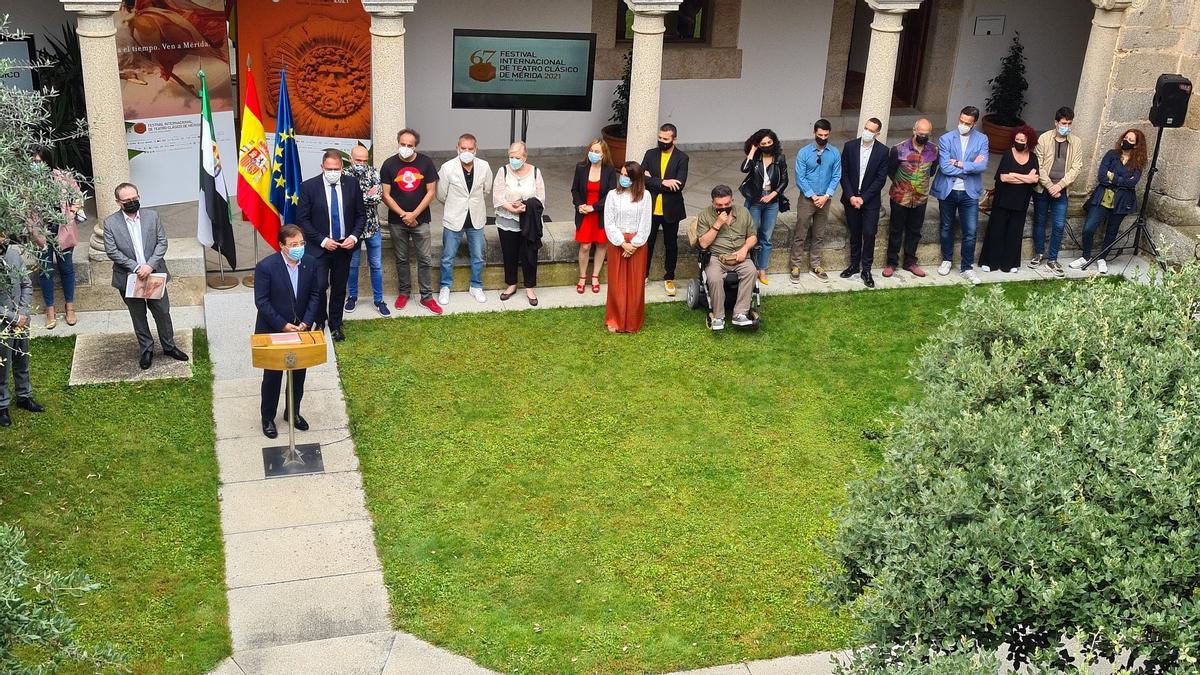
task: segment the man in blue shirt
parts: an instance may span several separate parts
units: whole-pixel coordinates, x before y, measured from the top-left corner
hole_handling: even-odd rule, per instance
[[[973,284],[981,282],[973,267],[974,261],[979,200],[983,191],[982,175],[987,169],[989,154],[988,137],[973,128],[979,117],[979,110],[972,105],[961,110],[957,129],[946,132],[938,141],[939,155],[939,168],[930,193],[940,201],[940,240],[942,260],[937,273],[947,276],[952,268],[954,235],[953,226],[956,212],[962,229],[961,258],[961,275]]]
[[[819,119],[814,125],[814,141],[800,150],[795,161],[794,171],[801,196],[796,208],[797,223],[790,249],[790,278],[793,283],[799,283],[805,252],[809,255],[811,275],[824,282],[828,280],[828,276],[821,264],[821,253],[832,197],[837,189],[841,176],[841,158],[837,148],[828,144],[832,126],[827,119]]]

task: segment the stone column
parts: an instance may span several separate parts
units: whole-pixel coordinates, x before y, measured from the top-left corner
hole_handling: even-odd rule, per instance
[[[61,0],[66,10],[76,14],[83,76],[97,215],[89,253],[90,260],[107,260],[103,245],[103,218],[116,209],[113,198],[115,186],[130,179],[123,106],[119,76],[114,15],[120,6],[119,0]]]
[[[628,160],[640,161],[646,151],[655,146],[659,119],[663,42],[665,30],[664,18],[667,13],[678,9],[682,0],[625,0],[634,17],[632,26],[634,37],[626,156]]]
[[[907,11],[917,9],[920,5],[921,0],[866,0],[874,12],[874,19],[871,25],[871,35],[860,114],[856,134],[868,118],[875,117],[882,121],[881,134],[887,134],[891,108],[902,27],[903,16]],[[886,136],[881,136],[881,140],[886,140]]]
[[[1080,138],[1083,176],[1072,185],[1078,194],[1084,194],[1095,185],[1095,164],[1100,138],[1102,117],[1112,78],[1119,34],[1125,19],[1125,11],[1132,4],[1131,0],[1091,0],[1096,8],[1093,19],[1074,108],[1075,114],[1072,133]],[[1073,202],[1078,208],[1083,202],[1077,199]]]
[[[417,0],[363,0],[362,5],[371,17],[371,136],[374,163],[378,168],[387,157],[394,154],[397,133],[406,126],[405,105],[405,14],[414,11]]]

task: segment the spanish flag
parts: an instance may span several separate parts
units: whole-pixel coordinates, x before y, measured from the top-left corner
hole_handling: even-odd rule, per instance
[[[281,225],[279,214],[272,205],[270,199],[272,176],[272,156],[266,141],[254,76],[247,64],[246,75],[248,79],[242,121],[238,158],[238,177],[237,202],[244,218],[250,222],[269,245],[278,251],[278,235]]]

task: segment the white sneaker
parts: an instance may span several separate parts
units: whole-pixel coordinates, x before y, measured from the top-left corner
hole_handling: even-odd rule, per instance
[[[1011,269],[1007,271],[1012,274],[1016,274],[1020,272],[1020,270],[1019,266],[1018,267],[1014,267]]]
[[[972,284],[977,285],[981,283],[981,280],[976,272],[972,269],[969,269],[961,272],[961,276]]]
[[[475,287],[471,286],[469,290],[470,295],[479,303],[486,303],[487,300],[483,290],[481,287]]]
[[[710,325],[711,330],[716,331],[723,330],[725,326],[723,318],[712,318]]]
[[[990,267],[985,265],[981,265],[980,268],[983,272],[987,273],[992,271]]]
[[[950,273],[952,266],[952,262],[948,260],[943,260],[938,268],[938,274],[942,276],[946,276]]]
[[[444,306],[449,304],[450,300],[450,287],[441,287],[438,298],[438,303]]]
[[[1108,272],[1107,262],[1102,258],[1097,261],[1097,266],[1098,270],[1101,275],[1106,275]]]
[[[1087,258],[1083,257],[1080,257],[1070,263],[1069,262],[1069,267],[1076,270],[1081,269],[1086,262],[1087,262]]]
[[[738,314],[733,317],[732,321],[733,325],[738,326],[748,326],[753,324],[753,321],[745,314]]]

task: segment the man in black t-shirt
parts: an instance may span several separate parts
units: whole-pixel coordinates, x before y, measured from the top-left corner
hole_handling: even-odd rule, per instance
[[[435,314],[442,314],[442,309],[433,296],[431,280],[431,240],[429,207],[435,196],[438,176],[437,168],[429,157],[416,151],[420,138],[417,131],[405,128],[397,134],[398,153],[384,161],[380,173],[384,202],[388,208],[388,223],[397,269],[399,291],[395,304],[396,309],[404,309],[411,292],[411,273],[408,256],[410,242],[415,246],[417,254],[418,280],[421,296],[420,304]]]

